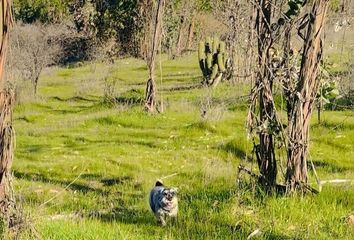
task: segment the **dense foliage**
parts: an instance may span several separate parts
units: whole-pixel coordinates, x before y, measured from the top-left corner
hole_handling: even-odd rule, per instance
[[[44,23],[53,22],[59,22],[64,20],[68,15],[68,4],[70,0],[14,0],[14,8],[15,18],[22,21],[26,23],[31,23],[37,21],[46,22]]]
[[[26,23],[32,23],[38,21],[46,23],[74,22],[76,28],[78,32],[83,32],[101,41],[105,41],[112,38],[115,39],[120,46],[120,50],[124,49],[126,53],[131,53],[138,55],[137,50],[139,43],[137,37],[141,37],[140,33],[144,25],[144,19],[140,17],[144,7],[151,7],[151,2],[143,0],[98,0],[22,0],[14,0],[14,11],[16,19]],[[165,19],[165,31],[168,38],[164,39],[164,45],[168,48],[175,44],[179,28],[182,23],[181,18],[189,18],[191,14],[197,11],[211,11],[210,0],[197,0],[193,1],[179,0],[167,1],[166,13],[174,13]],[[150,8],[148,13],[153,12]]]

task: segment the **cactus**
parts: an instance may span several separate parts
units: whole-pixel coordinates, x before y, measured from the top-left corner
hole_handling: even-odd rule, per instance
[[[222,74],[226,71],[226,61],[227,63],[226,54],[226,47],[224,42],[215,37],[212,39],[208,36],[205,41],[200,41],[198,54],[199,60],[199,64],[204,78],[204,82],[208,85],[213,85],[213,86],[217,85],[221,78],[222,78]]]

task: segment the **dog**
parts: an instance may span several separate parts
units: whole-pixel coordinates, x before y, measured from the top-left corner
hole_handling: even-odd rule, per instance
[[[150,191],[149,202],[151,209],[154,214],[156,218],[157,222],[163,226],[167,226],[166,225],[168,218],[172,219],[176,219],[177,218],[178,210],[178,206],[177,189],[175,188],[168,188],[163,185],[162,181],[158,180],[156,183],[154,188]]]

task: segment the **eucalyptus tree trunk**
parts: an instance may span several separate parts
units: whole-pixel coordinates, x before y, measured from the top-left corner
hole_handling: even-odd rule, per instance
[[[10,179],[11,177],[10,171],[12,166],[14,145],[14,132],[12,126],[12,112],[13,94],[7,91],[5,87],[4,73],[9,37],[9,31],[12,25],[12,21],[11,0],[2,0],[0,8],[0,42],[1,46],[0,51],[0,216],[5,222],[8,221],[8,211],[12,203],[12,192]]]
[[[148,67],[149,73],[149,79],[147,82],[146,90],[145,95],[145,110],[149,112],[154,112],[156,109],[156,95],[155,72],[155,62],[157,54],[157,51],[161,43],[162,21],[163,10],[165,2],[165,0],[158,0],[157,3],[157,8],[154,21],[154,29],[153,33],[152,38],[150,53],[147,60]]]
[[[289,192],[290,191],[304,190],[304,185],[307,184],[308,179],[307,172],[307,157],[309,146],[309,131],[311,116],[315,106],[316,96],[319,87],[320,81],[317,77],[319,66],[322,56],[322,36],[321,36],[324,25],[326,13],[328,8],[329,0],[315,0],[311,11],[308,16],[309,16],[307,29],[305,35],[303,52],[298,84],[291,104],[292,108],[289,116],[287,158],[287,166],[286,179]]]

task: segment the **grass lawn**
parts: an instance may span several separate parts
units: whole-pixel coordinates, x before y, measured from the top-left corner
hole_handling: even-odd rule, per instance
[[[163,59],[162,85],[158,76],[159,99],[163,98],[165,111],[161,114],[150,115],[143,112],[141,103],[147,78],[147,70],[144,62],[134,59],[120,59],[112,67],[99,63],[89,63],[74,67],[49,69],[40,78],[38,98],[32,100],[23,93],[21,103],[16,106],[14,117],[17,145],[13,168],[16,194],[37,229],[45,239],[62,240],[73,239],[246,239],[249,234],[259,228],[261,232],[260,239],[353,239],[354,228],[347,225],[345,217],[354,212],[354,185],[324,186],[321,194],[302,197],[285,197],[267,196],[246,187],[236,188],[236,177],[238,164],[251,156],[251,143],[247,141],[245,126],[248,86],[223,83],[213,91],[198,87],[201,79],[196,57],[192,55],[175,61]],[[318,125],[314,119],[311,131],[311,158],[321,179],[326,180],[339,178],[354,179],[354,120],[352,112],[324,112],[322,125]],[[157,226],[148,206],[148,193],[157,179],[174,173],[178,175],[165,180],[165,184],[179,187],[180,209],[178,222],[165,228]],[[104,89],[109,85],[114,88],[119,104],[112,106],[103,103]],[[207,108],[211,109],[203,119],[200,112]],[[310,171],[310,181],[315,183],[315,179]]]

